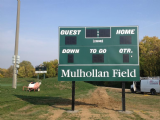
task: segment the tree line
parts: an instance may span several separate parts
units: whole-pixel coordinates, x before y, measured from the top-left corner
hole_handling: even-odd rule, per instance
[[[141,77],[152,76],[160,76],[160,39],[157,38],[159,37],[153,37],[145,36],[139,43],[139,53],[140,71],[140,75]],[[35,69],[31,63],[32,62],[26,61],[22,61],[18,70],[18,77],[22,78],[29,77],[35,77],[38,75],[36,74],[35,73]],[[46,78],[52,77],[56,77],[58,74],[58,60],[56,59],[49,62],[43,62],[42,65],[45,65],[47,68]],[[0,68],[0,77],[12,77],[13,75],[13,66],[11,66],[7,69],[4,69]],[[43,74],[40,74],[40,77],[43,77]],[[110,83],[106,83],[104,84],[108,84]]]
[[[20,66],[18,70],[18,74],[17,77],[20,78],[30,78],[37,77],[37,74],[35,72],[35,66],[34,68],[32,64],[30,63],[32,62],[27,61],[23,61],[18,65]],[[52,62],[52,60],[48,62],[44,62],[40,65],[43,65],[47,67],[47,73],[45,73],[45,76],[46,78],[55,77],[58,75],[58,60],[56,59],[54,60]],[[0,78],[6,78],[13,77],[13,65],[11,65],[8,69],[4,69],[0,68]],[[39,77],[42,78],[43,76],[43,74],[39,74]]]

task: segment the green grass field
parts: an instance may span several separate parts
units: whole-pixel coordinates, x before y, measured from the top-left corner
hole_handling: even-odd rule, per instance
[[[76,82],[75,96],[76,98],[75,104],[75,108],[79,110],[79,112],[74,114],[67,113],[66,111],[71,110],[71,106],[72,102],[71,98],[72,94],[72,82],[61,82],[56,79],[58,78],[50,78],[43,80],[42,78],[42,83],[40,87],[40,91],[32,91],[30,92],[22,90],[23,86],[28,86],[29,83],[33,81],[34,82],[39,81],[35,78],[18,78],[17,89],[12,89],[12,78],[0,78],[0,120],[53,120],[52,116],[57,118],[54,120],[80,120],[85,118],[87,120],[106,120],[110,119],[111,120],[115,117],[121,120],[149,120],[151,119],[156,120],[160,120],[160,95],[141,94],[137,94],[126,91],[125,96],[126,94],[126,110],[132,111],[132,114],[126,114],[118,112],[118,110],[121,110],[121,98],[122,96],[121,89],[105,88],[106,94],[101,91],[97,91],[97,93],[91,92],[100,88],[101,87],[96,87],[91,84],[84,82]],[[101,104],[105,103],[105,101],[110,101],[108,100],[113,100],[108,103],[112,104],[112,108],[105,104],[105,106],[101,107]],[[83,97],[87,101],[91,99],[90,103],[83,101]],[[107,100],[105,95],[109,96]],[[101,103],[97,101],[95,100],[101,100]],[[98,97],[95,98],[94,99],[93,95]],[[79,102],[78,98],[82,98]]]
[[[31,81],[35,82],[39,80],[32,78],[18,78],[17,85],[17,89],[13,89],[12,86],[12,78],[1,78],[0,81],[0,119],[4,120],[5,119],[20,119],[18,120],[25,119],[36,119],[36,116],[38,116],[42,114],[49,114],[48,106],[61,105],[67,105],[65,104],[71,105],[71,99],[70,99],[72,95],[72,82],[60,82],[55,78],[42,79],[42,83],[40,87],[40,91],[30,91],[32,92],[24,91],[22,90],[23,86],[28,86],[28,85]],[[75,97],[77,98],[85,96],[88,92],[90,90],[92,90],[96,88],[92,85],[88,83],[84,82],[75,82]],[[63,108],[66,109],[72,109],[70,108]],[[25,108],[26,105],[26,110]]]

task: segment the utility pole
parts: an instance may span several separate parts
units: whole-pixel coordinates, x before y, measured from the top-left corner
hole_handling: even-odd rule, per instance
[[[15,42],[15,49],[14,53],[15,57],[15,61],[13,71],[13,81],[12,88],[15,88],[16,90],[17,84],[17,66],[16,68],[17,62],[16,63],[18,52],[18,48],[19,34],[19,30],[20,16],[20,0],[16,0],[18,1],[17,12],[17,18],[16,29]]]

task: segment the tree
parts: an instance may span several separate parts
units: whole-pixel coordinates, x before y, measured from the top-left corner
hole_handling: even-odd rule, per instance
[[[18,73],[18,77],[23,78],[25,77],[25,67],[23,66],[19,68]]]
[[[0,68],[0,72],[1,76],[6,77],[6,73],[7,69]]]
[[[0,72],[0,78],[3,78],[4,77]]]
[[[55,69],[56,75],[57,77],[58,73],[58,60],[56,59],[53,61],[49,61],[51,62],[54,69]]]
[[[56,59],[53,61],[47,62],[43,62],[43,65],[47,67],[47,70],[46,77],[50,78],[48,77],[54,77],[58,75],[58,60]]]
[[[18,65],[20,66],[19,70],[18,77],[33,77],[35,74],[35,70],[31,63],[32,62],[27,61],[23,61]]]
[[[13,65],[12,65],[6,70],[5,77],[13,77]]]
[[[160,39],[157,38],[159,37],[151,37],[145,36],[139,44],[139,50],[140,62],[140,66],[141,76],[159,76],[160,74],[160,58],[159,60],[160,56]]]

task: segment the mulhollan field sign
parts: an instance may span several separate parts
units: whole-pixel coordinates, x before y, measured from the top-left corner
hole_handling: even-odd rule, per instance
[[[59,56],[58,77],[58,81],[139,81],[139,53],[138,30],[138,26],[127,26],[125,27],[59,27]]]

